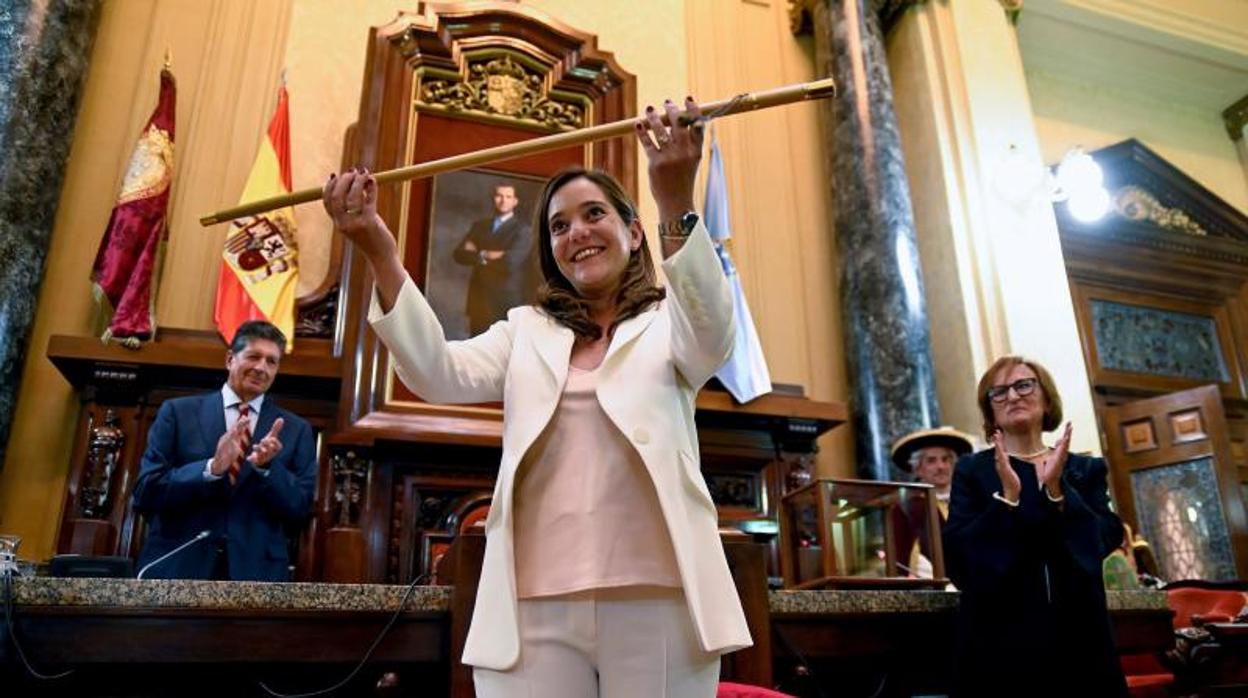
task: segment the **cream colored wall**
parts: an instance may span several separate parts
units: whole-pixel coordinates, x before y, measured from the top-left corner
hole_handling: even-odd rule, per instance
[[[263,99],[249,99],[279,67],[283,33],[272,28],[286,25],[284,2],[249,3],[238,0],[119,0],[104,4],[78,117],[32,332],[0,486],[0,530],[24,537],[23,556],[41,558],[52,554],[64,492],[78,400],[44,355],[52,334],[91,335],[97,313],[91,300],[89,276],[95,252],[112,208],[135,139],[154,107],[165,47],[171,47],[178,90],[174,186],[171,197],[169,250],[157,313],[160,325],[203,327],[204,296],[215,287],[216,268],[222,237],[204,233],[193,219],[224,190],[240,190],[254,152],[255,136],[267,121]],[[224,147],[238,133],[254,136],[245,151]]]
[[[1194,109],[1169,101],[1118,89],[1111,85],[1086,83],[1063,76],[1030,70],[1026,74],[1037,130],[1045,163],[1057,163],[1070,147],[1079,146],[1092,150],[1134,137],[1242,212],[1248,213],[1248,179],[1237,155],[1235,144],[1229,137],[1219,112]]]
[[[0,531],[23,536],[23,557],[46,558],[54,551],[77,407],[76,396],[44,356],[51,334],[90,335],[95,317],[89,286],[90,268],[136,136],[154,105],[165,46],[171,48],[178,85],[176,172],[170,212],[171,239],[156,311],[161,327],[209,329],[223,229],[201,230],[198,216],[236,202],[273,108],[279,75],[286,66],[291,108],[294,186],[315,186],[338,167],[343,131],[357,114],[368,27],[389,22],[400,8],[415,9],[416,0],[113,0],[105,4],[76,127],[4,469],[0,474]],[[806,106],[741,117],[719,127],[731,185],[736,239],[734,249],[776,381],[803,384],[816,399],[843,399],[846,394],[832,247],[815,110]],[[577,0],[534,0],[526,4],[599,37],[599,47],[614,53],[621,66],[638,76],[639,105],[694,93],[708,98],[812,78],[811,49],[789,37],[782,0],[636,0],[626,3],[588,3]],[[329,230],[313,205],[298,209],[304,288],[323,275]],[[820,469],[823,474],[852,473],[850,432],[844,427],[823,443]],[[643,196],[642,216],[654,221],[654,204]],[[712,29],[740,32],[737,37],[717,35]],[[746,44],[760,57],[746,61]]]
[[[733,233],[730,246],[758,330],[773,382],[801,384],[812,399],[846,401],[849,393],[844,357],[835,240],[831,232],[830,194],[818,105],[812,102],[725,119],[715,124],[728,181]],[[708,100],[817,78],[810,40],[796,41],[790,31],[785,0],[688,0],[687,5],[690,84],[694,94]],[[820,476],[852,477],[856,471],[851,426],[843,426],[822,437],[816,470]]]
[[[1024,354],[1046,365],[1061,389],[1066,419],[1073,424],[1072,449],[1100,453],[1098,431],[1053,211],[1040,185],[1043,166],[1015,32],[995,0],[931,0],[907,11],[889,41],[889,58],[924,270],[939,395],[946,422],[975,434],[982,430],[975,411],[977,378],[999,355]],[[1036,173],[1036,185],[1021,188],[1012,173],[1016,168]]]
[[[285,57],[290,104],[293,186],[297,189],[320,186],[330,174],[342,168],[344,130],[357,119],[362,88],[369,28],[390,23],[402,10],[414,10],[416,3],[408,0],[298,0],[293,3]],[[332,225],[319,206],[314,204],[294,207],[300,243],[300,294],[314,289],[324,278],[328,265]]]

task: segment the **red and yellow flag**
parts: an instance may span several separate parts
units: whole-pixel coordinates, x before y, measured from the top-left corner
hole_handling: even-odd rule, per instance
[[[159,101],[132,153],[120,192],[99,247],[92,271],[93,291],[103,310],[105,329],[102,337],[105,341],[116,339],[133,348],[153,337],[156,330],[154,290],[157,284],[167,233],[167,210],[173,173],[176,90],[174,78],[167,68],[162,70]]]
[[[231,342],[239,325],[248,320],[267,320],[283,331],[287,338],[287,353],[294,348],[294,314],[298,276],[294,213],[291,207],[281,209],[232,221],[225,241],[214,312],[216,327],[227,343]],[[239,202],[247,202],[288,193],[292,190],[288,95],[284,85],[279,89],[277,106]]]

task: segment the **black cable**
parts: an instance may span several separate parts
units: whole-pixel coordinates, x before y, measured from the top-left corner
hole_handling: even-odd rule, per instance
[[[70,675],[75,670],[71,669],[57,674],[47,675],[41,673],[33,667],[19,643],[14,627],[13,620],[15,613],[12,591],[12,581],[13,573],[10,569],[3,572],[4,598],[4,617],[8,635],[18,655],[26,670],[34,677],[41,680],[58,680]]]
[[[780,643],[787,652],[797,659],[799,666],[805,668],[820,698],[827,698],[825,693],[812,665],[784,634],[779,627],[773,626],[773,635],[780,640]],[[878,684],[866,698],[880,698],[887,684],[888,674],[886,670],[881,675]]]
[[[346,677],[333,686],[309,692],[288,694],[275,691],[262,681],[258,682],[260,687],[267,693],[275,698],[310,698],[331,693],[340,689],[350,683],[364,667],[373,653],[404,611],[407,601],[413,591],[429,575],[422,575],[415,578],[409,585],[397,608],[375,639],[361,659]]]
[[[779,627],[773,624],[772,628],[773,634],[788,653],[797,659],[799,667],[805,668],[820,698],[827,698],[812,666],[803,655],[789,640]]]

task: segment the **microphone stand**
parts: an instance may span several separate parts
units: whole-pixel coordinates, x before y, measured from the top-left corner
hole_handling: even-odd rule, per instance
[[[165,554],[159,557],[146,565],[140,570],[136,576],[136,580],[142,580],[145,574],[149,569],[175,555],[199,541],[209,537],[212,532],[207,529],[201,531],[194,537]]]

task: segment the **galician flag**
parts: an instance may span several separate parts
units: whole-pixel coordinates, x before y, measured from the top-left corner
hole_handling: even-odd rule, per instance
[[[724,243],[731,235],[726,179],[717,140],[712,132],[710,167],[707,180],[704,210],[708,230],[713,241],[732,291],[736,321],[736,335],[732,352],[724,366],[715,375],[739,403],[748,402],[772,390],[769,372],[751,314],[748,307],[739,276]]]
[[[131,348],[138,348],[143,341],[152,340],[156,330],[154,307],[163,250],[168,232],[167,214],[173,171],[176,88],[172,73],[167,68],[162,71],[159,100],[132,153],[118,198],[97,252],[91,275],[95,297],[102,307],[105,328],[102,337],[103,341],[116,340]]]
[[[213,317],[218,330],[227,343],[231,342],[239,325],[248,320],[266,320],[277,326],[287,336],[287,353],[294,348],[294,314],[298,276],[294,213],[291,206],[266,213],[233,220],[225,241]],[[279,89],[277,105],[239,203],[290,193],[292,189],[288,96],[284,83]]]

